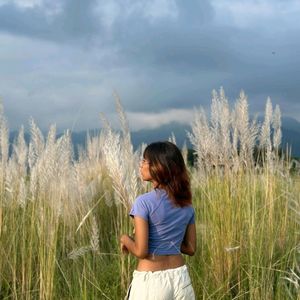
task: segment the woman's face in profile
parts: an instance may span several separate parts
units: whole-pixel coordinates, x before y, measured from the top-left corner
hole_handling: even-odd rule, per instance
[[[142,159],[140,162],[140,174],[143,181],[151,181],[152,179],[149,168],[150,167],[149,165],[149,161],[146,159]]]

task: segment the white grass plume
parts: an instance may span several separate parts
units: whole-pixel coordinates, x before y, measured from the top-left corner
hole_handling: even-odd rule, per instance
[[[138,154],[133,152],[128,125],[125,113],[122,108],[122,107],[118,97],[116,100],[117,109],[122,129],[122,135],[113,131],[106,118],[101,115],[101,118],[104,125],[102,132],[104,136],[104,141],[102,149],[104,161],[105,161],[107,171],[113,182],[113,187],[117,197],[126,208],[129,208],[136,197],[138,193],[139,188],[137,172],[138,162],[137,164]]]
[[[138,171],[137,169],[138,153],[134,153],[133,148],[129,126],[129,123],[125,112],[121,104],[119,96],[115,93],[116,110],[118,115],[122,133],[120,141],[122,146],[121,149],[123,153],[120,154],[123,156],[123,162],[125,165],[126,175],[122,177],[124,178],[125,182],[124,182],[127,194],[129,206],[134,200],[138,194]]]
[[[21,206],[22,207],[24,208],[26,206],[27,198],[27,187],[24,179],[23,176],[20,180],[19,189],[18,202]]]
[[[122,134],[124,145],[124,150],[126,151],[126,155],[129,156],[133,153],[133,149],[131,141],[131,137],[130,132],[128,118],[127,120],[126,114],[121,104],[120,98],[116,92],[114,94],[115,98],[115,102],[117,114],[118,114],[119,120],[121,127]]]
[[[268,96],[268,98],[266,104],[265,112],[265,116],[263,124],[261,128],[260,137],[260,147],[266,151],[266,161],[270,166],[271,160],[272,145],[271,140],[271,126],[272,122],[273,110],[271,100]]]
[[[90,251],[90,246],[84,246],[73,250],[67,255],[69,259],[75,260],[79,258],[80,257],[84,256],[86,253]]]
[[[18,164],[20,175],[21,176],[26,176],[27,174],[27,168],[28,162],[27,164],[28,156],[28,147],[25,141],[24,134],[24,128],[22,125],[19,131],[18,136],[16,141],[13,145],[13,154],[16,158],[16,160]]]
[[[186,141],[185,141],[181,150],[184,161],[186,166],[188,166],[188,150],[187,146]]]
[[[4,115],[2,103],[0,103],[0,159],[1,167],[0,165],[2,172],[2,176],[5,177],[5,169],[7,165],[9,153],[9,132],[7,123],[6,119]],[[3,177],[2,181],[4,179]]]
[[[219,121],[220,131],[219,133],[220,137],[219,141],[220,149],[219,147],[220,152],[219,157],[219,163],[223,165],[228,165],[231,158],[231,151],[230,130],[230,111],[228,101],[225,95],[225,91],[222,87],[220,90],[219,104],[218,102],[219,108]]]
[[[212,140],[211,134],[204,109],[200,108],[194,110],[194,119],[192,123],[192,133],[188,133],[188,136],[193,146],[198,158],[197,161],[197,166],[199,170],[205,169],[205,167],[211,164],[209,154],[211,150]]]
[[[277,150],[278,152],[279,145],[280,147],[282,137],[281,124],[281,112],[278,104],[277,106],[276,104],[273,116],[273,120],[272,125],[274,131],[273,136],[273,146],[276,152]]]
[[[91,250],[94,252],[99,252],[100,249],[99,244],[99,231],[95,216],[92,216],[92,227],[90,243]]]
[[[28,162],[31,170],[34,166],[39,156],[40,156],[44,149],[44,137],[41,131],[36,124],[32,118],[31,118],[29,122],[30,126],[31,140],[29,146],[29,153]]]
[[[254,151],[258,141],[260,146],[266,153],[266,161],[270,167],[276,154],[272,151],[271,134],[271,126],[273,126],[274,135],[273,144],[274,148],[279,146],[281,138],[280,121],[280,109],[276,107],[276,117],[273,118],[273,108],[269,97],[266,104],[265,121],[260,129],[255,118],[250,122],[249,118],[247,97],[242,90],[232,112],[230,110],[228,101],[223,88],[221,88],[219,94],[213,89],[211,107],[210,120],[207,119],[205,111],[201,107],[195,111],[194,119],[192,123],[192,132],[187,134],[197,155],[197,168],[200,173],[206,172],[220,166],[221,168],[232,169],[236,171],[241,167],[249,168],[247,167],[254,167]]]
[[[233,132],[233,136],[234,154],[239,150],[239,161],[244,165],[250,167],[253,163],[253,157],[254,147],[255,147],[259,129],[256,123],[256,118],[254,118],[251,124],[249,120],[248,105],[247,97],[243,91],[241,91],[239,98],[236,103],[234,112],[234,116],[232,122]]]
[[[172,132],[170,138],[169,136],[168,141],[176,145],[176,138],[174,132]]]

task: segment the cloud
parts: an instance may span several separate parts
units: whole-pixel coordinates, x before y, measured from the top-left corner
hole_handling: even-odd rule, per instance
[[[300,11],[300,3],[296,0],[286,0],[288,1],[276,0],[272,1],[268,0],[262,0],[258,1],[254,0],[213,0],[212,4],[216,12],[216,21],[222,23],[227,23],[239,28],[250,28],[255,29],[259,28],[263,31],[274,30],[284,30],[288,27],[299,27],[299,23],[295,21]],[[272,23],[272,27],[265,25],[269,24]]]
[[[55,121],[61,128],[74,126],[78,129],[98,126],[98,115],[100,111],[111,115],[114,111],[112,91],[118,91],[125,109],[129,111],[135,128],[147,127],[160,122],[155,116],[169,115],[181,119],[189,116],[184,112],[201,105],[207,108],[210,104],[212,89],[223,86],[232,103],[243,88],[247,94],[253,112],[263,111],[267,95],[272,97],[274,104],[279,103],[284,113],[297,116],[299,88],[297,80],[300,63],[298,38],[300,25],[296,20],[300,5],[294,0],[282,1],[192,0],[188,1],[170,0],[118,0],[106,1],[92,0],[88,1],[72,0],[23,0],[5,1],[0,2],[0,92],[13,127],[28,120],[30,114],[44,127]],[[176,114],[172,109],[182,112],[183,118]]]
[[[11,3],[18,7],[23,8],[32,8],[37,6],[41,6],[43,2],[43,0],[1,0],[0,5],[1,6]]]
[[[154,129],[172,122],[176,122],[184,124],[190,124],[195,112],[191,109],[170,109],[168,110],[163,110],[159,112],[155,113],[139,112],[127,112],[128,119],[130,124],[133,131],[137,131],[145,128],[150,129]]]
[[[21,1],[7,2],[0,7],[0,30],[11,34],[18,35],[64,43],[73,42],[77,40],[89,41],[94,34],[100,32],[97,18],[93,13],[95,1],[65,0],[61,2],[40,1],[30,2]],[[24,5],[25,2],[29,5]]]

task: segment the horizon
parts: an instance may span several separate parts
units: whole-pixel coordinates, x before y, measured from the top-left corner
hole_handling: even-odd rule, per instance
[[[132,141],[132,145],[136,148],[143,143],[148,143],[159,140],[168,140],[174,135],[177,145],[181,147],[186,143],[189,148],[193,147],[188,137],[186,130],[191,129],[191,124],[184,124],[174,121],[172,123],[164,124],[157,128],[142,129],[135,131],[130,130]],[[293,158],[300,158],[300,122],[290,117],[283,117],[281,129],[282,129],[282,149],[288,146],[291,151]],[[99,127],[100,128],[95,128],[77,131],[70,131],[73,145],[75,148],[86,143],[87,135],[94,136],[99,134],[103,128]],[[20,129],[9,131],[10,139],[11,143],[16,137]],[[27,143],[31,134],[29,129],[28,131],[24,126],[24,132]],[[56,132],[56,137],[59,137],[66,133],[69,129]],[[41,131],[44,137],[46,137],[50,128]],[[258,118],[260,125],[262,120],[263,122],[262,116]],[[120,128],[112,128],[113,130],[120,131]],[[286,124],[286,122],[291,122],[293,123]],[[153,136],[155,133],[155,139]]]
[[[192,121],[183,122],[180,120],[172,120],[169,122],[164,122],[158,126],[146,127],[136,129],[132,129],[130,121],[127,115],[126,111],[124,111],[129,122],[129,128],[131,133],[150,130],[157,130],[162,127],[166,127],[174,125],[177,126],[179,125],[185,127],[191,127]],[[34,118],[33,120],[36,124],[41,130],[44,134],[48,132],[51,126],[56,126],[57,134],[62,134],[66,131],[70,130],[71,132],[78,133],[92,131],[102,130],[103,128],[102,126],[90,128],[79,128],[76,130],[72,130],[72,128],[66,128],[62,129],[58,128],[56,123],[52,123],[46,128],[41,128]],[[5,107],[4,110],[4,114],[3,114],[7,121],[8,129],[12,132],[18,132],[23,126],[24,132],[29,133],[29,129],[30,125],[29,123],[31,118],[30,116],[25,124],[20,124],[20,128],[10,128],[9,120],[7,118],[5,112]],[[107,119],[110,125],[113,130],[120,130],[120,124],[118,114],[114,113],[114,114],[110,115],[111,119]],[[263,112],[260,114],[249,114],[250,121],[257,117],[259,125],[264,118],[265,117]],[[296,122],[300,127],[300,121],[292,117],[288,116],[283,116],[282,114],[281,119],[283,123],[289,121]],[[192,120],[194,119],[194,115],[195,111],[193,109],[192,113],[193,115]],[[99,117],[99,125],[101,125],[101,121]],[[205,112],[209,115],[208,111]],[[283,126],[280,127],[283,128]],[[1,105],[1,100],[0,103]]]

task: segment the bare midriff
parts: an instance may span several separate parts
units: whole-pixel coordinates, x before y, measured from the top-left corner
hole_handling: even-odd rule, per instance
[[[146,258],[142,259],[139,259],[136,271],[153,271],[151,272],[157,271],[176,268],[184,265],[185,263],[183,258],[181,254],[175,255],[157,255],[149,254]]]

